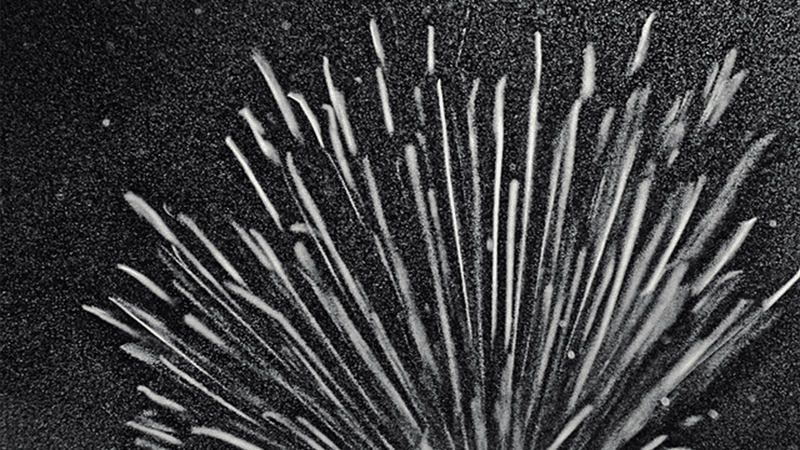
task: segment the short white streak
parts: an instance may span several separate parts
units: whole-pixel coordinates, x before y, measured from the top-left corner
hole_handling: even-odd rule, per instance
[[[656,17],[656,13],[652,12],[648,17],[642,29],[636,53],[633,60],[630,65],[628,71],[628,76],[633,75],[643,64],[645,60],[650,41],[650,33],[652,25]]]
[[[107,323],[113,326],[130,335],[135,338],[141,338],[140,334],[132,328],[113,317],[105,310],[95,307],[87,305],[82,305],[82,309],[96,316]]]
[[[175,411],[180,412],[184,412],[185,408],[181,405],[174,401],[166,397],[160,395],[143,385],[137,386],[137,390],[142,393],[146,396],[152,401],[162,407]]]
[[[127,343],[120,346],[121,349],[131,356],[148,365],[154,367],[158,363],[158,359],[157,355],[153,354],[150,350],[143,347],[138,344],[132,343]]]
[[[669,435],[660,435],[641,448],[640,450],[655,450],[668,439]]]
[[[384,70],[380,67],[376,67],[376,76],[379,88],[379,92],[381,101],[384,120],[385,127],[389,135],[394,134],[394,125],[389,98],[388,90],[384,76]]]
[[[584,51],[582,86],[580,96],[581,100],[584,101],[591,97],[595,90],[595,76],[596,60],[595,51],[593,45],[589,43]]]
[[[132,421],[128,421],[126,425],[158,439],[170,444],[178,446],[183,445],[182,441],[168,433],[149,427],[143,425],[139,423]]]
[[[434,26],[428,26],[427,57],[427,75],[433,75],[435,68],[434,38]]]
[[[789,281],[771,296],[765,300],[762,304],[762,309],[767,310],[771,308],[780,298],[800,280],[800,271],[798,271]]]
[[[230,351],[230,349],[221,338],[198,319],[198,318],[191,314],[184,315],[184,323],[215,345],[226,351]]]
[[[383,46],[382,46],[380,34],[376,19],[372,18],[370,21],[370,28],[371,36],[376,55],[380,62],[381,66],[385,66],[385,54]]]
[[[234,435],[215,428],[203,427],[192,427],[192,434],[201,435],[211,437],[243,450],[264,450],[260,447]]]
[[[117,264],[117,269],[121,270],[134,278],[157,297],[171,305],[175,306],[175,301],[162,289],[152,280],[142,273],[137,270],[127,266],[124,264]]]

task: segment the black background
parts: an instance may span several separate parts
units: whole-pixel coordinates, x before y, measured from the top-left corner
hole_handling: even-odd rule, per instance
[[[0,297],[0,447],[15,449],[129,449],[136,433],[122,425],[146,404],[134,389],[151,375],[117,348],[126,338],[81,309],[82,304],[107,306],[106,297],[145,294],[113,266],[121,261],[140,268],[153,263],[154,234],[126,205],[121,195],[132,189],[157,206],[162,202],[188,212],[216,217],[248,210],[248,201],[256,201],[223,141],[231,133],[245,139],[249,133],[236,112],[267,97],[267,89],[249,58],[252,47],[262,48],[284,76],[285,84],[321,90],[321,56],[329,55],[350,72],[374,70],[367,22],[374,16],[397,32],[398,42],[416,39],[412,52],[423,48],[427,23],[436,26],[442,67],[452,63],[467,9],[472,10],[462,64],[490,81],[530,63],[530,54],[521,54],[535,30],[543,33],[546,84],[554,109],[573,95],[580,71],[580,52],[586,42],[594,41],[599,55],[598,72],[622,70],[638,39],[639,29],[654,5],[592,2],[580,7],[522,1],[388,5],[357,2],[179,2],[106,0],[69,2],[3,1],[0,7],[1,132],[0,203],[2,238]],[[761,218],[735,264],[751,273],[744,293],[758,299],[771,293],[800,267],[800,189],[800,149],[798,145],[800,97],[800,37],[796,5],[780,0],[752,2],[659,2],[648,65],[670,96],[703,81],[708,67],[734,46],[740,50],[737,66],[751,71],[720,132],[739,139],[744,131],[777,129],[781,133],[743,189],[734,216]],[[701,449],[799,448],[800,296],[795,288],[781,303],[784,315],[775,327],[751,346],[699,402],[698,412],[713,407],[722,417],[684,433],[685,444]],[[729,169],[739,153],[713,154],[702,162],[711,172]],[[384,41],[391,59],[393,36],[385,30]]]

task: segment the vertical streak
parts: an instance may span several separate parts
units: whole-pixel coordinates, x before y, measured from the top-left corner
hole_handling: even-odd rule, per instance
[[[535,35],[535,66],[534,85],[531,93],[529,109],[528,135],[526,157],[526,168],[524,182],[524,194],[522,208],[521,238],[519,251],[514,306],[515,310],[514,315],[516,321],[519,317],[519,313],[524,285],[524,275],[527,253],[527,237],[529,225],[532,199],[535,150],[538,131],[539,96],[541,85],[542,55],[541,48],[541,36],[538,31]],[[514,323],[515,334],[512,340],[512,351],[516,350],[517,341],[516,334],[517,323]]]
[[[466,316],[467,334],[467,345],[470,349],[472,345],[473,334],[471,320],[471,314],[468,295],[461,242],[460,228],[453,184],[452,166],[444,104],[441,80],[437,81],[437,89],[442,130],[442,139],[447,185],[448,197],[454,236],[461,283],[465,318]]]
[[[629,76],[633,75],[643,64],[645,60],[650,41],[650,31],[656,16],[656,12],[652,12],[648,17],[643,27],[635,56],[629,67],[627,74]]]
[[[513,299],[514,271],[514,253],[516,248],[515,243],[516,226],[519,183],[515,178],[510,183],[509,191],[507,225],[506,248],[506,284],[505,327],[504,348],[507,354],[510,348],[510,340],[512,335],[512,324],[516,323],[517,319],[514,315]],[[517,330],[513,330],[515,335]]]
[[[433,75],[435,67],[434,40],[434,30],[433,26],[428,26],[427,56],[427,75]]]
[[[376,69],[376,76],[378,83],[383,115],[384,117],[384,123],[387,131],[391,136],[394,132],[394,125],[389,98],[388,90],[385,82],[383,68],[378,66]]]
[[[491,314],[490,347],[494,347],[494,341],[496,333],[497,323],[498,284],[499,214],[502,174],[503,158],[504,130],[503,118],[504,104],[504,94],[507,78],[505,76],[497,83],[495,94],[494,120],[493,125],[496,142],[495,169],[493,203],[492,234],[492,281]]]

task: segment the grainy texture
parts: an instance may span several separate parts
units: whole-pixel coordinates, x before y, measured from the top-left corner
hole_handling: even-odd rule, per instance
[[[133,295],[138,290],[111,269],[116,262],[137,260],[142,267],[156,260],[141,261],[152,233],[130,213],[121,196],[128,189],[196,214],[246,216],[251,205],[217,205],[219,196],[248,198],[250,190],[223,144],[224,135],[241,126],[235,112],[242,106],[264,100],[265,91],[247,58],[252,47],[285,46],[286,59],[279,62],[285,73],[302,75],[309,63],[317,75],[321,55],[343,55],[340,64],[364,65],[345,52],[372,16],[389,17],[385,9],[256,5],[234,10],[211,4],[165,6],[144,2],[2,3],[2,20],[2,205],[3,237],[2,272],[3,339],[1,376],[6,404],[0,438],[12,448],[124,448],[134,434],[120,426],[145,402],[133,395],[133,387],[149,374],[134,374],[133,363],[116,349],[122,338],[80,310],[80,305],[113,294]],[[766,2],[730,10],[722,3],[662,9],[655,35],[663,47],[651,50],[653,71],[684,67],[659,90],[672,93],[682,88],[687,76],[703,76],[708,65],[733,45],[741,49],[737,66],[752,72],[722,124],[729,129],[786,130],[746,185],[736,214],[777,220],[777,229],[757,228],[743,251],[748,257],[740,262],[751,274],[753,296],[779,285],[797,266],[798,189],[797,122],[798,34],[792,10]],[[568,102],[580,72],[579,56],[585,42],[594,40],[609,73],[623,69],[635,40],[617,38],[636,36],[645,7],[581,8],[551,7],[537,11],[522,1],[484,8],[467,40],[480,51],[466,49],[463,64],[478,72],[486,63],[504,70],[518,61],[514,46],[489,46],[507,40],[525,42],[540,26],[545,44],[554,47],[545,64],[554,79],[570,80],[547,95]],[[743,360],[712,392],[707,401],[723,415],[714,427],[700,429],[689,440],[711,439],[696,448],[753,448],[762,436],[788,447],[800,429],[790,408],[797,403],[797,345],[786,344],[799,336],[797,307],[790,304],[779,326],[743,355]],[[453,3],[452,12],[443,7],[431,8],[426,20],[417,3],[394,9],[408,34],[421,33],[427,19],[436,25],[437,33],[457,41],[463,4]],[[707,162],[712,170],[722,170],[727,156],[713,154]]]

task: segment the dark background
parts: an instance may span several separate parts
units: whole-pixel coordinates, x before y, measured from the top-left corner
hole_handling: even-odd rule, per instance
[[[236,114],[241,107],[264,100],[268,90],[249,57],[252,48],[259,47],[281,69],[284,85],[322,89],[321,56],[328,55],[352,73],[374,70],[368,24],[370,17],[379,17],[389,58],[399,43],[416,42],[410,50],[423,49],[427,23],[436,26],[442,67],[452,62],[468,7],[471,11],[463,65],[491,81],[502,73],[488,73],[482,64],[515,74],[532,60],[521,52],[536,30],[542,31],[545,50],[545,83],[553,110],[573,96],[580,74],[580,52],[587,41],[596,42],[599,72],[622,71],[638,40],[639,29],[654,5],[592,2],[586,6],[566,6],[556,2],[448,2],[426,7],[422,2],[404,2],[402,6],[356,2],[176,2],[135,0],[24,2],[0,1],[1,38],[0,43],[0,132],[0,212],[2,247],[0,265],[0,447],[12,449],[129,449],[136,434],[122,425],[147,403],[134,390],[152,375],[117,348],[127,338],[82,310],[81,304],[109,306],[106,297],[146,295],[113,266],[121,261],[143,269],[157,261],[152,252],[157,237],[126,205],[121,195],[132,189],[156,205],[165,203],[182,211],[216,217],[247,210],[255,199],[223,141],[231,132],[244,140],[250,134]],[[703,82],[708,67],[734,46],[740,50],[737,66],[751,73],[723,121],[722,135],[736,141],[744,130],[778,130],[781,134],[747,182],[733,215],[762,218],[735,264],[751,273],[744,293],[758,299],[772,293],[800,267],[800,189],[800,150],[798,146],[800,95],[800,37],[796,5],[782,0],[750,2],[681,2],[685,6],[659,4],[648,65],[659,77],[658,87],[673,95]],[[795,288],[781,301],[782,317],[775,327],[752,345],[699,402],[698,411],[715,408],[722,416],[684,433],[685,444],[701,449],[799,448],[800,400],[797,381],[800,376],[800,295]],[[705,163],[711,172],[729,170],[741,150],[731,146],[733,154],[712,154]]]

